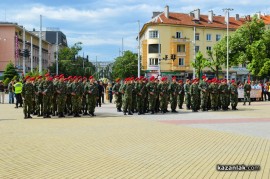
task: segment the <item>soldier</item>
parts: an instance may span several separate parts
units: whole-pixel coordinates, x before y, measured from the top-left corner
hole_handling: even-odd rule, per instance
[[[84,115],[88,115],[87,111],[88,109],[86,98],[86,94],[87,93],[83,92],[82,99],[82,108],[81,106],[83,114]],[[87,84],[87,79],[88,78],[84,77],[82,78],[83,82],[82,83],[84,89]]]
[[[203,76],[202,77],[203,80],[199,83],[198,87],[200,91],[201,105],[201,110],[204,111],[208,111],[207,107],[208,97],[208,85],[207,80],[208,80],[206,76],[205,75]]]
[[[89,82],[85,84],[84,91],[86,95],[86,99],[88,110],[90,116],[97,116],[94,114],[96,105],[96,101],[98,97],[98,87],[96,83],[95,82],[95,78],[92,76],[89,77]]]
[[[142,101],[143,99],[143,108],[142,106],[143,110],[143,114],[148,112],[149,111],[149,107],[148,94],[147,89],[148,79],[147,78],[143,78],[143,85],[145,88],[144,87],[143,93],[144,95]]]
[[[167,107],[168,91],[168,85],[166,83],[167,78],[166,77],[162,77],[161,80],[160,84],[158,86],[159,98],[161,111],[163,114],[167,112]]]
[[[172,81],[170,85],[169,84],[169,88],[168,90],[170,94],[170,98],[171,110],[173,111],[170,111],[175,113],[177,112],[176,110],[177,104],[178,88],[178,84],[176,82],[176,77],[172,77]]]
[[[73,77],[74,80],[72,84],[71,85],[71,91],[72,89],[71,96],[72,94],[71,99],[73,107],[72,109],[73,111],[74,117],[82,117],[79,114],[80,112],[82,96],[83,90],[81,85],[79,81],[80,78],[75,76],[76,77]]]
[[[190,88],[190,84],[191,86],[190,82],[191,83],[189,79],[187,79],[185,84],[184,87],[185,97],[186,109],[189,110],[190,110],[191,105],[191,101]]]
[[[64,115],[64,111],[66,102],[67,86],[64,80],[64,75],[60,75],[59,80],[55,87],[55,90],[57,94],[56,97],[57,108],[58,116],[59,118],[64,117],[65,117]]]
[[[215,79],[212,79],[210,86],[209,84],[209,89],[211,104],[211,108],[213,111],[217,111],[218,109],[218,88],[217,79],[213,78]]]
[[[38,117],[43,116],[43,97],[42,93],[39,92],[39,86],[42,82],[43,81],[43,77],[41,76],[39,76],[37,81],[34,82],[35,94],[35,104],[36,106],[34,107],[37,115]]]
[[[51,78],[49,73],[45,74],[45,76],[46,80],[42,82],[39,86],[39,92],[42,93],[43,97],[43,118],[51,118],[50,115],[51,99],[51,98],[53,94],[54,89],[53,88],[53,81],[52,83],[53,78],[52,77]]]
[[[192,85],[190,87],[191,103],[191,108],[193,112],[198,112],[198,111],[200,107],[200,91],[198,87],[198,85],[199,79],[195,78],[197,79],[194,79]]]
[[[124,95],[123,98],[123,110],[125,116],[128,111],[128,115],[133,115],[132,111],[131,113],[132,101],[132,93],[133,87],[131,83],[131,78],[127,78],[126,80],[126,84],[124,84],[124,85],[121,90],[122,90],[122,94]]]
[[[55,89],[52,97],[52,107],[51,105],[52,109],[52,116],[55,116],[57,111],[57,100],[56,102],[57,98],[57,91],[56,93]],[[57,87],[58,81],[58,75],[56,75],[53,80],[53,83],[54,89]]]
[[[68,78],[67,84],[66,82],[67,87],[67,91],[66,106],[66,111],[68,115],[72,115],[73,114],[72,111],[72,103],[71,98],[72,86],[73,78],[74,77],[70,76]]]
[[[224,111],[228,110],[227,101],[227,96],[229,93],[228,87],[226,83],[226,80],[225,79],[221,81],[221,85],[219,87],[220,98],[222,110],[224,110]]]
[[[177,101],[178,99],[178,105],[179,109],[183,109],[182,105],[183,107],[183,105],[185,93],[184,88],[183,82],[184,81],[180,80],[178,82],[178,96]]]
[[[154,83],[156,87],[157,91],[157,94],[155,96],[156,100],[155,101],[155,111],[157,114],[160,110],[160,106],[159,91],[158,90],[159,78],[155,78],[155,83]]]
[[[136,99],[137,101],[136,100],[137,105],[138,115],[144,114],[143,106],[144,100],[143,101],[145,94],[145,84],[142,82],[143,78],[144,77],[141,77],[137,79],[136,89],[137,95]]]
[[[251,88],[250,81],[246,81],[246,83],[244,85],[244,102],[243,104],[244,106],[247,101],[249,102],[249,106],[251,102],[250,97]]]
[[[238,88],[236,83],[235,80],[232,80],[231,83],[231,85],[229,89],[230,94],[230,98],[232,109],[233,110],[239,110],[235,107],[237,107],[238,101]]]
[[[34,106],[32,106],[34,99],[34,94],[35,94],[34,90],[35,90],[33,85],[31,81],[34,81],[35,79],[34,77],[30,79],[29,75],[28,77],[25,78],[26,82],[23,86],[22,89],[22,94],[24,105],[23,104],[24,114],[24,119],[31,118],[30,114],[32,111],[32,107]]]
[[[137,112],[137,105],[136,100],[137,102],[136,97],[137,97],[136,86],[138,78],[134,79],[134,77],[129,78],[131,79],[132,91],[132,100],[131,111],[132,113]]]
[[[121,86],[120,82],[120,78],[118,78],[114,81],[116,82],[113,87],[112,90],[114,95],[117,111],[118,112],[122,112],[121,108],[122,106],[122,95],[120,91],[119,90]]]
[[[146,86],[146,88],[148,93],[149,109],[151,112],[151,114],[154,114],[155,113],[155,109],[156,103],[155,105],[156,99],[156,93],[157,91],[155,83],[154,85],[155,81],[154,83],[155,77],[153,76],[149,79],[150,81]]]

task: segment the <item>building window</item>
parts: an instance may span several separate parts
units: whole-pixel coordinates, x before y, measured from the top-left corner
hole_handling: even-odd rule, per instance
[[[198,53],[200,49],[199,46],[195,46],[195,52]]]
[[[148,53],[157,53],[161,52],[161,47],[159,52],[159,44],[149,44],[148,48],[149,47],[148,49]]]
[[[157,38],[158,38],[158,31],[149,31],[149,37],[150,39]]]
[[[185,45],[181,44],[183,45],[177,45],[177,52],[180,53],[185,52]]]
[[[211,46],[207,46],[206,49],[207,51],[211,51]]]
[[[179,66],[184,66],[184,58],[180,57],[182,58],[179,58],[179,64],[178,62]]]
[[[149,66],[158,66],[158,58],[149,58]]]
[[[216,41],[219,41],[221,39],[221,35],[220,34],[216,34]]]
[[[195,35],[195,40],[198,41],[200,40],[200,35],[201,34],[197,33]]]
[[[180,32],[176,32],[176,37],[177,39],[182,38],[182,33]]]
[[[207,34],[206,39],[207,41],[211,41],[211,34]]]

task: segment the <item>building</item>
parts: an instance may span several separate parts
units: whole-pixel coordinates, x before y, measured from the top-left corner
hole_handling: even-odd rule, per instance
[[[181,13],[169,12],[169,7],[166,5],[164,12],[153,12],[153,16],[150,22],[144,24],[140,32],[140,39],[141,65],[142,69],[146,74],[148,76],[159,76],[157,75],[166,76],[177,76],[178,79],[192,78],[194,70],[191,64],[195,60],[195,55],[198,51],[202,52],[205,58],[207,58],[207,50],[211,50],[216,43],[223,37],[227,35],[227,18],[223,16],[216,16],[213,11],[209,11],[209,15],[201,15],[199,8],[188,14]],[[229,17],[229,33],[233,32],[245,22],[250,19],[250,15],[244,18],[240,18],[238,13],[235,17]],[[237,78],[238,67],[234,67],[229,70],[229,78]],[[239,76],[240,80],[246,78],[248,71],[240,65],[242,77]],[[207,67],[204,71],[210,78],[215,76]],[[226,78],[226,70],[224,67],[219,77],[222,78]]]
[[[25,30],[25,39],[23,36],[24,32],[24,28],[16,23],[2,22],[0,25],[0,74],[1,76],[6,66],[10,61],[17,67],[19,73],[23,73],[23,46],[25,43],[25,48],[30,52],[30,56],[25,58],[26,73],[31,70],[31,54],[33,58],[33,67],[38,69],[39,61],[39,37],[34,33]],[[51,62],[54,57],[52,50],[52,45],[48,41],[42,40],[42,65],[43,69],[47,69]],[[32,39],[32,53],[31,50],[31,37]]]

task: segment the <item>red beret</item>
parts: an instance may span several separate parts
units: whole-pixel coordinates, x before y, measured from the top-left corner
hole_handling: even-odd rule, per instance
[[[176,78],[176,76],[174,76],[173,75],[172,80],[175,80]]]
[[[177,81],[180,83],[183,83],[183,81],[181,80]]]
[[[202,77],[202,79],[206,79],[207,78],[204,74]]]
[[[95,77],[91,76],[90,75],[89,79],[93,79]]]
[[[235,83],[235,80],[232,80],[231,83]]]
[[[32,81],[36,81],[34,80],[37,78],[33,77],[29,79]]]
[[[120,81],[120,78],[116,78],[115,81],[118,82]]]
[[[43,76],[47,77],[50,76],[50,75],[51,74],[47,73]]]
[[[154,75],[153,77],[152,75],[149,80],[152,81],[156,80],[155,79]]]

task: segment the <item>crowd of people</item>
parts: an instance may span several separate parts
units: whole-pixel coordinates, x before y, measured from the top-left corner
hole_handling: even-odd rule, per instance
[[[31,115],[36,115],[40,117],[47,118],[54,116],[62,117],[69,116],[79,117],[85,115],[95,116],[95,107],[101,107],[101,104],[104,103],[104,96],[112,103],[113,97],[116,104],[117,111],[121,112],[125,115],[131,115],[134,113],[142,114],[149,113],[153,114],[161,112],[162,114],[169,112],[168,108],[170,103],[171,113],[177,113],[177,109],[183,109],[184,102],[186,105],[186,109],[195,112],[199,110],[206,111],[211,110],[215,111],[220,110],[228,111],[230,104],[232,110],[237,110],[238,98],[238,88],[244,88],[244,106],[247,102],[250,106],[250,93],[252,89],[256,89],[254,84],[248,81],[244,84],[238,83],[234,80],[227,82],[226,79],[220,80],[215,78],[210,80],[204,75],[201,80],[197,79],[190,80],[188,79],[184,82],[181,80],[177,81],[175,76],[170,79],[166,77],[156,78],[153,76],[148,79],[144,77],[136,78],[132,77],[122,80],[118,78],[113,84],[109,83],[104,85],[102,81],[96,81],[94,77],[90,76],[89,78],[77,76],[70,76],[66,78],[62,75],[52,77],[49,73],[43,76],[33,77],[26,76],[23,80],[12,81],[8,86],[9,94],[9,103],[14,103],[14,99],[11,98],[13,92],[15,94],[16,102],[15,108],[24,107],[24,119],[31,118]],[[268,95],[270,91],[268,82],[260,86],[264,93]],[[5,89],[0,81],[0,97]]]

